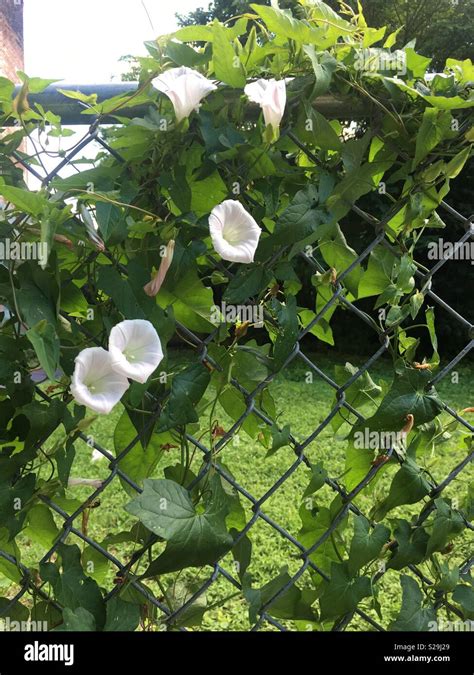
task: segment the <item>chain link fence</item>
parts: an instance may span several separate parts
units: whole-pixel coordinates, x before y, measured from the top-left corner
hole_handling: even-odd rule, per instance
[[[398,202],[389,209],[382,218],[376,218],[353,203],[352,212],[374,229],[373,240],[345,270],[338,271],[331,297],[306,327],[300,331],[294,350],[278,372],[271,373],[252,390],[245,389],[234,377],[229,382],[244,398],[246,407],[239,419],[218,439],[213,453],[206,444],[189,434],[186,441],[203,457],[202,469],[189,489],[199,482],[211,466],[232,489],[236,491],[252,514],[246,525],[235,538],[234,546],[238,546],[259,520],[263,522],[288,543],[293,552],[292,559],[301,561],[299,567],[282,587],[275,590],[259,609],[251,630],[270,629],[288,631],[288,625],[272,616],[272,606],[288,592],[307,570],[328,581],[329,576],[312,561],[311,555],[333,535],[341,521],[349,514],[362,515],[354,500],[374,479],[383,466],[375,463],[362,481],[348,493],[335,478],[327,477],[326,484],[342,501],[342,507],[324,533],[308,547],[304,545],[265,512],[266,503],[301,466],[311,466],[305,451],[318,438],[339,412],[345,410],[361,422],[365,418],[346,398],[346,391],[385,355],[393,328],[382,330],[348,298],[344,280],[359,265],[364,262],[377,246],[384,246],[400,258],[400,253],[386,238],[385,226],[403,206],[404,202]],[[301,443],[291,434],[289,440],[294,456],[292,464],[261,498],[256,498],[245,486],[240,484],[212,457],[230,442],[250,415],[255,415],[262,423],[271,427],[277,424],[257,404],[258,395],[283,371],[297,362],[332,389],[336,402],[324,420]],[[83,531],[80,522],[85,513],[98,501],[116,480],[121,479],[137,493],[142,493],[142,488],[120,468],[121,462],[140,441],[139,433],[118,456],[78,430],[74,440],[100,452],[108,462],[109,477],[70,515],[51,499],[42,494],[41,499],[62,521],[62,534],[38,564],[52,560],[60,545],[72,536],[91,547],[114,567],[117,581],[104,599],[108,602],[118,595],[126,582],[158,611],[158,624],[165,629],[172,628],[211,586],[222,580],[238,593],[243,590],[237,574],[220,560],[216,560],[205,579],[196,591],[177,607],[169,607],[164,598],[157,598],[130,571],[150,550],[158,538],[153,536],[126,561],[121,560]],[[336,303],[353,314],[354,320],[367,323],[374,332],[374,341],[378,346],[370,357],[342,386],[329,376],[303,351],[302,340]],[[101,132],[102,120],[97,119],[88,130],[83,139],[67,152],[55,168],[45,174],[38,169],[34,152],[30,159],[22,152],[15,151],[10,159],[23,168],[45,187],[66,168],[74,165],[74,161],[91,144],[96,143],[119,162],[126,162],[119,153],[108,144]],[[474,346],[473,325],[430,289],[432,277],[448,262],[447,256],[435,264],[427,274],[419,270],[416,274],[429,299],[448,313],[451,320],[462,326],[466,333],[466,346],[432,378],[429,386],[435,385],[448,376]],[[0,613],[6,616],[15,603],[27,594],[32,593],[61,609],[60,605],[49,596],[35,572],[17,561],[12,554],[0,549],[0,557],[18,566],[22,574],[20,589]],[[431,492],[414,525],[423,524],[435,508],[434,502],[472,461],[474,453],[470,452],[438,484],[431,480]],[[195,334],[177,321],[176,338],[187,346],[192,345],[199,360],[213,369],[221,368],[208,354],[208,345],[213,341],[214,333],[204,336]],[[333,630],[344,631],[355,618],[362,629],[385,631],[385,627],[365,610],[358,608],[335,623]],[[441,207],[466,230],[457,245],[467,242],[473,237],[473,221],[443,201]],[[299,256],[313,272],[329,272],[313,255],[302,251]],[[462,619],[463,615],[456,606],[446,601],[442,590],[435,593],[435,608],[444,605],[448,611]],[[445,403],[444,410],[470,433],[474,431],[473,425]],[[415,565],[409,565],[410,572],[420,580],[423,590],[428,590],[434,583]],[[89,339],[99,345],[99,341],[75,317],[63,316]],[[290,130],[287,135],[316,165],[318,160]],[[156,401],[156,408],[143,432],[144,437],[159,418],[161,407]],[[220,262],[210,258],[216,269],[223,270],[230,280],[234,274]],[[462,573],[469,573],[474,558],[469,558],[459,567]],[[47,402],[53,399],[38,385],[36,394]],[[270,267],[288,250],[289,245],[282,248],[271,260]],[[400,461],[395,447],[386,452]],[[251,198],[243,195],[251,207],[256,205]],[[473,525],[464,518],[466,527],[472,532]],[[102,253],[117,265],[106,249]],[[122,275],[127,273],[126,267],[117,266]],[[89,256],[90,261],[99,256],[97,251]],[[36,447],[41,448],[49,439],[45,438]],[[384,569],[379,570],[376,579],[384,576]]]

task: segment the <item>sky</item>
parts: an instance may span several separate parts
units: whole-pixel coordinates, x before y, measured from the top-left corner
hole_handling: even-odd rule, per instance
[[[185,14],[200,6],[208,7],[210,0],[24,0],[25,44],[25,70],[28,75],[51,79],[56,78],[72,83],[103,83],[120,79],[120,73],[124,66],[118,62],[119,57],[127,54],[146,55],[146,50],[142,43],[177,29],[175,13]]]
[[[174,31],[178,28],[175,13],[185,14],[199,7],[207,7],[211,0],[24,0],[25,71],[28,76],[62,80],[72,84],[95,84],[119,81],[121,72],[128,69],[128,65],[118,62],[122,55],[147,55],[143,42]],[[74,126],[75,133],[62,144],[63,148],[72,147],[83,135],[88,127]],[[94,157],[99,149],[92,143],[81,153],[81,157]],[[43,161],[48,171],[55,167],[59,159],[44,156]],[[39,188],[39,182],[29,174],[26,180],[31,189]],[[64,177],[75,171],[72,167],[66,166],[60,174]],[[48,150],[54,150],[59,143],[56,139],[51,139]]]

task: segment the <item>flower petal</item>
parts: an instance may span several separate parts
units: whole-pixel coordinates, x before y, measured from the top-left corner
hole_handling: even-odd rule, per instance
[[[117,372],[126,377],[144,384],[163,358],[163,353],[160,339],[153,325],[147,320],[136,319],[123,321],[112,328],[109,339],[109,352],[111,356],[112,366]]]
[[[124,376],[113,370],[110,354],[104,348],[96,347],[83,350],[75,359],[75,369],[72,377],[71,392],[75,400],[80,404],[84,405],[101,414],[108,414],[119,401],[129,386],[129,382]]]
[[[193,110],[198,108],[202,99],[206,97],[209,93],[217,88],[213,82],[205,77],[199,72],[184,66],[176,68],[173,68],[166,71],[152,81],[152,85],[157,89],[169,97],[173,105],[178,122],[190,115]]]
[[[262,109],[266,126],[270,125],[275,128],[278,128],[284,113],[286,104],[286,80],[276,80],[273,78],[268,80],[260,79],[254,82],[247,84],[244,91],[250,100],[260,105]]]
[[[253,217],[247,212],[240,202],[233,200],[226,200],[213,209],[210,215],[209,222],[210,235],[216,252],[224,259],[232,262],[249,263],[253,262],[261,232],[261,228],[257,224]]]

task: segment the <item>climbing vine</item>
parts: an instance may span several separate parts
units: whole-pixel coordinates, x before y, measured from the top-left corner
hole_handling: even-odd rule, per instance
[[[0,118],[5,129],[0,141],[1,242],[0,285],[0,575],[7,590],[0,611],[72,630],[128,630],[159,625],[155,605],[164,606],[168,629],[201,625],[206,606],[185,605],[194,594],[193,571],[220,564],[231,572],[251,624],[268,617],[302,630],[324,630],[366,617],[392,630],[426,630],[442,611],[465,620],[474,618],[472,580],[454,541],[466,542],[472,530],[472,485],[458,479],[471,458],[470,401],[459,411],[448,408],[435,387],[445,357],[436,337],[437,315],[429,270],[415,259],[424,235],[447,228],[442,203],[472,152],[472,62],[448,59],[443,73],[430,74],[430,60],[416,52],[415,44],[397,45],[397,35],[367,26],[361,11],[335,13],[321,1],[300,0],[300,19],[283,9],[258,5],[229,25],[189,26],[147,44],[148,56],[140,59],[140,82],[135,93],[107,100],[64,89],[63,95],[82,103],[84,120],[101,144],[86,166],[71,150],[71,131],[55,113],[31,100],[52,82],[22,75],[22,86],[15,95],[12,83],[0,77]],[[354,343],[357,347],[357,319],[374,330],[373,352],[382,351],[393,368],[390,384],[378,383],[367,366],[336,366],[333,409],[324,426],[345,439],[343,465],[337,476],[279,420],[284,411],[272,392],[274,378],[291,363],[301,341],[338,348],[331,324],[346,311],[354,311]],[[300,505],[299,573],[293,563],[259,585],[252,574],[253,520],[260,504],[249,504],[227,466],[230,443],[237,433],[261,453],[285,455],[307,474],[307,490],[290,498]],[[110,476],[122,485],[117,527],[96,549],[80,538],[101,509],[93,500],[107,488],[107,481],[76,478],[75,464],[100,416],[117,414]],[[446,485],[437,486],[429,461],[447,447],[457,449]],[[381,590],[387,572],[400,574],[402,604],[395,617]],[[70,160],[68,176],[56,173],[41,184],[26,183],[25,161],[37,175],[49,174],[51,157]],[[33,570],[22,565],[25,539],[42,549],[41,563]],[[114,561],[101,555],[125,546],[128,559],[117,573]],[[75,497],[74,485],[89,485],[94,494],[85,503]],[[27,593],[12,604],[13,591],[26,579]],[[147,112],[131,118],[123,112],[133,106]],[[372,509],[363,514],[360,500],[368,494]],[[178,360],[174,348],[178,343],[189,347]]]

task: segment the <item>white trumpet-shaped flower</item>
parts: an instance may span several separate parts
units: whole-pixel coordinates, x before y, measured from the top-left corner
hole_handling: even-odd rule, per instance
[[[83,349],[75,359],[75,369],[72,377],[71,392],[75,400],[80,404],[84,405],[101,414],[108,414],[119,401],[129,386],[127,378],[113,369],[111,356],[106,350],[100,347]]]
[[[249,263],[253,262],[261,233],[261,229],[253,218],[245,209],[240,202],[233,200],[226,200],[214,208],[210,214],[209,223],[210,233],[214,248],[224,260],[242,263]]]
[[[109,339],[109,351],[113,368],[121,375],[144,384],[154,371],[163,358],[163,353],[160,339],[153,325],[148,320],[137,319],[123,321],[112,328]]]
[[[260,79],[246,85],[244,91],[248,98],[253,102],[259,104],[262,109],[266,126],[271,125],[274,129],[278,129],[284,113],[286,104],[286,84],[285,80],[277,80],[273,79]]]
[[[152,84],[155,88],[169,97],[173,105],[178,122],[190,115],[192,111],[199,108],[200,103],[209,93],[217,88],[215,84],[200,73],[188,67],[182,66],[183,67],[174,68],[167,70],[156,78],[152,80]]]

